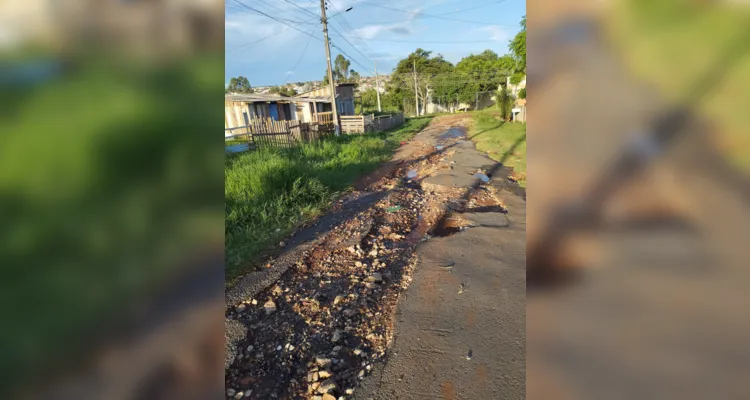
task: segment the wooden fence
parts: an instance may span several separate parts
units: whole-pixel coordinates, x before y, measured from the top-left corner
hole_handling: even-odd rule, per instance
[[[316,113],[317,122],[309,123],[298,121],[276,121],[269,118],[265,119],[251,119],[247,126],[225,129],[226,151],[232,153],[247,151],[262,147],[289,148],[303,142],[312,142],[333,133],[332,112]],[[342,132],[348,134],[362,134],[368,132],[387,130],[399,126],[404,123],[403,113],[375,117],[374,115],[340,116]]]
[[[333,123],[306,123],[299,121],[277,121],[269,119],[252,119],[247,126],[232,128],[225,128],[226,151],[234,153],[246,151],[261,147],[289,148],[301,142],[309,142],[317,140],[333,132]]]
[[[315,114],[315,117],[318,124],[322,124],[325,125],[329,124],[333,124],[332,112],[320,112]]]
[[[404,123],[404,117],[402,113],[376,116],[372,114],[368,115],[350,116],[340,116],[342,132],[349,134],[362,134],[368,132],[381,131],[391,129],[399,126]]]
[[[405,121],[403,113],[397,113],[399,114],[383,115],[374,117],[372,121],[372,130],[377,131],[382,131],[392,129],[397,127],[403,125]]]

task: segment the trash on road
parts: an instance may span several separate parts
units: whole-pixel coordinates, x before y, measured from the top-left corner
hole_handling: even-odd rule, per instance
[[[397,211],[401,209],[401,206],[396,205],[398,206],[387,207],[385,211],[389,213],[392,213]]]
[[[436,150],[440,151],[443,150],[444,146],[440,145],[439,146],[435,146]]]
[[[410,170],[409,172],[408,170],[407,177],[409,179],[413,179],[417,177],[417,173],[416,170]]]
[[[486,183],[490,181],[489,177],[484,174],[478,173],[477,173],[473,175],[474,177],[479,179]]]
[[[472,356],[472,351],[470,348],[466,357],[467,360],[471,360]]]

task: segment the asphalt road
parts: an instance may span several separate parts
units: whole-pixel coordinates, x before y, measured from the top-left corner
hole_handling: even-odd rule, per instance
[[[400,301],[395,318],[395,337],[386,362],[377,364],[354,394],[354,399],[445,399],[525,399],[525,297],[526,216],[524,191],[507,181],[508,170],[476,150],[472,142],[455,138],[464,130],[447,127],[440,131],[426,131],[414,139],[432,145],[444,145],[447,156],[443,163],[454,161],[453,168],[442,169],[426,179],[422,183],[450,189],[459,188],[467,192],[480,182],[470,174],[480,168],[494,175],[488,185],[494,186],[508,213],[499,211],[461,213],[460,217],[472,222],[475,226],[448,236],[431,238],[418,247],[419,262],[412,282]]]

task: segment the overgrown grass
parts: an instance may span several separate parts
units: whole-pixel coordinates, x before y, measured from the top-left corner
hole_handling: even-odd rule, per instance
[[[480,151],[487,152],[491,158],[505,165],[514,169],[514,174],[522,188],[526,186],[526,124],[518,123],[507,123],[503,122],[497,111],[487,110],[473,114],[473,123],[468,137],[476,143],[476,147]]]
[[[0,343],[0,393],[12,399],[2,390],[37,379],[50,368],[70,370],[104,328],[116,329],[128,320],[131,301],[140,300],[172,279],[202,248],[221,243],[222,214],[215,209],[222,201],[220,193],[223,156],[218,139],[204,134],[214,130],[223,108],[214,101],[221,96],[223,55],[218,54],[181,63],[166,63],[157,67],[126,61],[74,59],[73,67],[48,80],[22,87],[0,87],[0,255],[5,277],[0,284],[0,311],[4,317]]]
[[[687,104],[713,120],[718,131],[717,144],[732,163],[746,173],[750,173],[750,137],[746,133],[750,126],[750,114],[745,110],[750,98],[750,56],[746,43],[750,43],[750,12],[738,6],[706,4],[673,0],[652,1],[629,0],[619,2],[606,25],[613,40],[631,71],[641,78],[657,87],[662,95],[669,101]],[[722,76],[703,98],[697,98],[691,89],[706,76]],[[737,47],[738,40],[744,47]]]
[[[251,269],[283,239],[302,223],[312,220],[326,210],[335,197],[350,187],[358,177],[371,171],[391,157],[393,150],[428,124],[431,118],[410,119],[400,128],[387,132],[331,138],[312,143],[307,143],[291,149],[266,149],[227,157],[225,172],[225,198],[226,226],[225,230],[226,272],[230,280]]]

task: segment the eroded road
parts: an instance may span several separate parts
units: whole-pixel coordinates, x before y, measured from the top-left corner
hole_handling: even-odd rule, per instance
[[[520,399],[525,397],[525,193],[506,178],[511,172],[475,150],[465,135],[468,119],[465,115],[438,118],[397,153],[394,159],[361,183],[361,190],[342,200],[329,215],[299,234],[261,277],[248,277],[227,294],[228,353],[226,381],[227,398],[356,399],[454,399],[471,398]]]

